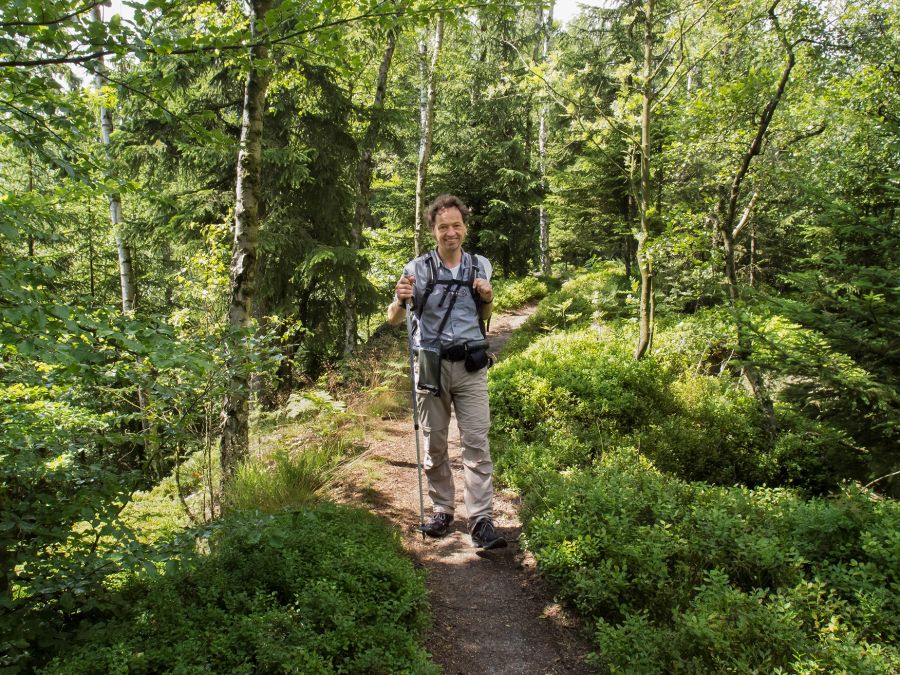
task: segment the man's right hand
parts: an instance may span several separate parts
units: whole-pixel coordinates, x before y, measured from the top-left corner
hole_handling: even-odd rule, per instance
[[[413,285],[415,281],[415,275],[405,275],[400,278],[396,285],[395,290],[400,306],[405,305],[406,301],[413,297]]]
[[[405,316],[405,305],[413,296],[413,285],[416,278],[412,275],[407,275],[400,278],[395,286],[396,300],[389,305],[387,316],[388,323],[392,325],[397,325],[402,322]]]

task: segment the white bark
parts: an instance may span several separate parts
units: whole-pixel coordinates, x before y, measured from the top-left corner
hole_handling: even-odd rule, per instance
[[[539,164],[542,188],[545,195],[547,191],[546,166],[547,132],[547,119],[549,115],[549,101],[546,97],[540,109],[538,138]],[[539,208],[540,242],[540,262],[542,274],[550,275],[550,257],[549,218],[546,208],[542,202]],[[554,2],[551,2],[545,19],[543,19],[541,27],[543,35],[542,42],[542,62],[546,64],[548,59],[552,26]]]
[[[427,49],[424,38],[419,40],[419,65],[421,81],[420,98],[420,137],[416,184],[414,233],[415,237],[415,252],[418,257],[424,250],[424,214],[428,164],[430,160],[433,132],[433,120],[436,95],[436,71],[443,38],[444,23],[443,16],[438,15],[432,42],[432,50],[430,66],[426,66]]]
[[[641,126],[640,177],[640,233],[638,237],[638,261],[641,279],[641,285],[639,309],[639,339],[635,354],[636,360],[642,358],[649,347],[653,328],[653,279],[652,266],[648,251],[650,235],[648,217],[650,206],[650,131],[653,88],[653,27],[655,4],[654,0],[645,0],[644,7],[645,21]]]
[[[135,307],[136,288],[131,249],[124,240],[121,233],[121,225],[123,221],[121,199],[119,193],[109,193],[110,216],[118,253],[122,307],[124,313],[132,313]],[[107,161],[111,163],[112,158],[111,147],[111,137],[113,129],[111,111],[104,105],[100,106],[100,122],[102,142],[105,148]],[[95,83],[99,92],[102,88],[104,83],[103,74],[106,70],[102,55],[98,60],[98,71],[95,77]],[[102,22],[102,15],[100,6],[95,6],[92,10],[94,20]]]
[[[266,91],[270,77],[267,71],[257,64],[268,56],[268,47],[260,38],[259,29],[271,4],[271,0],[252,0],[250,20],[252,46],[250,68],[246,79],[237,167],[233,250],[230,273],[231,283],[231,299],[228,314],[230,325],[234,328],[244,328],[250,324],[255,282],[259,228],[259,203],[261,184],[263,125]],[[231,363],[231,379],[222,414],[221,459],[223,492],[240,462],[246,458],[249,446],[249,378],[244,363]]]

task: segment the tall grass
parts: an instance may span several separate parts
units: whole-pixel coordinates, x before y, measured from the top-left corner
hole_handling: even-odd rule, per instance
[[[270,513],[297,508],[314,502],[329,483],[339,468],[353,453],[352,443],[341,439],[331,439],[319,446],[312,446],[292,451],[282,449],[263,459],[254,458],[245,462],[238,468],[225,496],[225,509],[230,511],[255,510]]]

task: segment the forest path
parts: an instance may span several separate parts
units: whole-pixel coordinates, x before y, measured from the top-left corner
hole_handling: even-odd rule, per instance
[[[534,559],[517,545],[521,529],[517,496],[495,487],[494,516],[498,529],[511,542],[508,548],[483,553],[471,545],[464,516],[461,452],[455,418],[451,424],[450,455],[456,487],[457,517],[448,536],[440,539],[425,538],[415,529],[419,523],[416,452],[411,416],[366,422],[369,447],[361,461],[354,463],[340,485],[341,499],[363,505],[382,516],[401,532],[403,545],[416,564],[425,568],[433,622],[424,644],[444,673],[472,675],[485,673],[506,674],[589,673],[583,659],[589,648],[573,618],[554,601],[544,582],[537,575]],[[535,309],[533,305],[494,318],[489,336],[496,351]],[[431,512],[425,485],[426,516]]]

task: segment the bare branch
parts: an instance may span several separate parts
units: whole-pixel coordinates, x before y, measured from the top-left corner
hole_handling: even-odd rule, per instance
[[[737,241],[737,239],[744,228],[749,221],[750,215],[759,195],[759,190],[753,192],[753,194],[742,216],[740,221],[734,229],[732,233],[732,239]]]
[[[755,137],[741,159],[738,169],[733,177],[727,201],[724,205],[724,218],[720,223],[721,228],[730,228],[735,216],[738,201],[742,184],[749,170],[752,158],[760,154],[765,136],[774,115],[776,109],[783,95],[792,70],[796,62],[793,46],[787,40],[775,14],[775,9],[778,4],[777,0],[768,9],[770,19],[787,55],[787,59],[778,84],[776,90],[766,105],[762,113]]]

